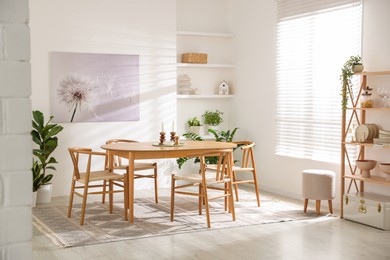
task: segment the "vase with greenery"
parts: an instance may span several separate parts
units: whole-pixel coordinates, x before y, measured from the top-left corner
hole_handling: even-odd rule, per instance
[[[197,134],[199,134],[201,125],[200,121],[198,117],[195,117],[191,118],[191,119],[187,121],[189,127],[189,131],[192,133]]]
[[[345,63],[342,69],[342,72],[340,76],[340,79],[342,83],[342,94],[341,92],[342,100],[342,109],[345,110],[347,106],[349,97],[353,100],[352,79],[352,75],[353,77],[354,73],[361,72],[363,69],[362,61],[360,56],[351,56]],[[359,69],[356,69],[357,66],[359,66]]]
[[[38,191],[43,185],[47,184],[52,180],[53,174],[49,173],[49,170],[55,171],[57,169],[52,165],[58,162],[53,156],[51,156],[54,151],[58,145],[58,139],[56,135],[63,130],[63,127],[57,124],[52,124],[51,121],[53,119],[53,115],[46,123],[45,121],[43,113],[39,111],[33,111],[32,113],[33,117],[32,122],[33,129],[31,132],[33,142],[39,146],[33,149],[33,154],[36,158],[33,158],[32,172],[33,180],[33,191]]]

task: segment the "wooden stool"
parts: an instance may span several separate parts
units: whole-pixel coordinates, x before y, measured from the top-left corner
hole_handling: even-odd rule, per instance
[[[335,172],[327,170],[311,169],[302,171],[302,193],[304,200],[304,211],[306,213],[309,199],[316,200],[316,214],[320,214],[320,210],[321,200],[328,200],[329,212],[333,215],[332,200],[335,196]]]

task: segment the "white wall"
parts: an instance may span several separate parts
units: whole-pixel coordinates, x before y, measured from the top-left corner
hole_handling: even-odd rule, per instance
[[[229,0],[229,23],[231,31],[236,34],[236,78],[237,92],[234,101],[232,123],[240,127],[239,136],[254,140],[257,144],[255,149],[260,185],[262,189],[301,199],[301,173],[303,169],[316,168],[330,169],[338,174],[340,170],[340,165],[278,156],[274,154],[276,140],[275,117],[276,104],[275,99],[276,92],[275,88],[276,32],[276,1],[270,0],[249,0],[239,1]],[[390,70],[390,44],[390,32],[385,25],[390,23],[390,18],[387,14],[390,10],[390,2],[385,0],[374,1],[366,0],[364,4],[363,47],[363,60],[367,70]],[[336,198],[334,202],[338,208],[340,195],[339,178],[336,177]],[[376,191],[384,187],[373,186]],[[366,185],[368,191],[371,185]]]
[[[82,146],[97,149],[108,139],[117,138],[125,138],[146,141],[157,141],[162,119],[166,125],[170,125],[172,121],[176,119],[176,33],[176,5],[175,0],[134,0],[96,1],[90,0],[78,1],[43,0],[30,2],[31,28],[32,100],[32,110],[40,110],[48,117],[50,113],[50,91],[54,91],[54,86],[50,86],[50,75],[49,52],[67,52],[121,54],[140,54],[140,120],[131,122],[89,123],[63,123],[64,129],[59,135],[59,146],[54,155],[59,162],[53,180],[53,195],[65,195],[69,193],[72,170],[71,161],[66,148],[73,146]],[[168,185],[173,163],[169,161],[159,162],[160,186]],[[136,187],[140,189],[150,185],[151,180],[138,180]]]
[[[30,95],[31,91],[30,57],[28,2],[21,0],[1,0],[0,5],[0,259],[8,260],[15,259],[32,259],[32,219],[31,206],[32,202],[31,153],[32,146],[30,133],[31,129],[31,108]]]

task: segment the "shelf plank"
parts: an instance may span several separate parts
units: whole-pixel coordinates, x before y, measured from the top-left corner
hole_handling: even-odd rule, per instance
[[[390,144],[380,144],[368,143],[352,142],[343,142],[343,144],[356,145],[364,146],[367,147],[371,147],[379,149],[386,148],[386,149],[390,148]]]
[[[177,95],[177,98],[180,99],[225,99],[232,98],[235,96],[233,95],[219,95],[215,94],[213,95]]]
[[[191,68],[189,67],[196,68],[234,68],[234,65],[232,64],[204,64],[186,63],[177,63],[177,67],[186,67]]]
[[[365,178],[359,175],[345,175],[344,178],[351,179],[353,179],[366,182],[366,183],[370,183],[383,185],[390,186],[390,181],[386,181],[386,179],[382,177],[375,176],[371,176],[371,178]]]
[[[181,36],[194,36],[211,37],[217,37],[228,38],[232,38],[236,36],[233,34],[227,33],[223,33],[205,32],[185,31],[178,31],[177,30],[176,35]]]
[[[390,71],[382,71],[370,72],[364,71],[360,73],[354,73],[354,75],[390,75]]]
[[[363,110],[367,111],[371,110],[380,111],[390,111],[390,107],[381,107],[365,108],[358,107],[352,108],[354,107],[350,108],[352,107],[346,109],[349,110]]]

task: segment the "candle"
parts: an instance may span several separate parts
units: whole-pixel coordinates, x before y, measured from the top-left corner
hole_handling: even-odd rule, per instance
[[[172,132],[174,132],[174,120],[172,123]]]
[[[164,125],[162,120],[161,125],[161,132],[164,132]]]

